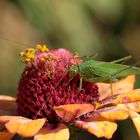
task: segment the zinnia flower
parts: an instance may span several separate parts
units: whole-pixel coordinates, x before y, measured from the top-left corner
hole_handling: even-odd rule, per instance
[[[112,84],[112,90],[110,84],[103,83],[99,83],[93,84],[83,80],[82,90],[79,89],[80,76],[78,75],[71,79],[68,74],[70,65],[76,65],[83,62],[77,56],[64,49],[53,50],[49,50],[45,45],[38,45],[36,49],[30,48],[20,54],[24,59],[26,66],[24,71],[19,82],[18,89],[17,99],[8,96],[0,95],[0,139],[3,140],[10,140],[16,136],[14,135],[19,135],[23,137],[34,137],[34,140],[45,140],[49,139],[54,140],[69,140],[70,134],[69,127],[74,126],[87,131],[98,137],[104,137],[110,139],[116,130],[117,129],[117,125],[116,121],[123,120],[129,118],[132,120],[140,137],[140,115],[136,112],[140,112],[140,89],[133,89],[134,84],[135,80],[135,76],[131,75],[117,82]],[[112,91],[113,91],[113,97],[110,97]]]

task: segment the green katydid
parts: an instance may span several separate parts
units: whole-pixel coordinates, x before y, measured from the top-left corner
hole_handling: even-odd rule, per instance
[[[127,76],[131,74],[140,74],[140,68],[135,67],[133,66],[129,66],[121,64],[115,64],[117,63],[125,60],[130,59],[130,56],[127,57],[121,58],[121,59],[110,62],[106,62],[94,60],[89,60],[85,61],[82,63],[78,65],[74,65],[70,67],[69,72],[69,76],[72,77],[77,76],[75,75],[79,74],[81,79],[80,82],[80,86],[79,84],[80,91],[82,88],[82,79],[83,79],[90,82],[104,82],[110,79],[111,85],[113,81],[119,79],[119,78]]]

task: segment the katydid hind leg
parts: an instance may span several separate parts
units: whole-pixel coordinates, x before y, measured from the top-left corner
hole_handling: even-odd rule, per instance
[[[111,96],[113,96],[113,90],[112,81],[113,81],[112,78],[114,77],[109,76],[110,85],[111,91]]]
[[[80,77],[79,88],[80,92],[82,89],[82,85],[83,79],[84,78]],[[78,65],[77,64],[79,75],[81,71],[80,70],[80,66]],[[81,75],[80,74],[80,76],[81,76]]]
[[[83,78],[81,76],[79,84],[79,89],[81,92],[82,88]]]
[[[127,56],[122,58],[109,62],[112,63],[117,63],[126,61],[132,58],[132,56]]]

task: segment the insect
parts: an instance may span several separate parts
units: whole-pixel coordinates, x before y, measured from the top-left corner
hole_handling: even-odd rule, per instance
[[[76,65],[71,66],[69,70],[69,76],[72,77],[76,76],[78,73],[80,76],[80,82],[79,87],[81,91],[82,87],[82,79],[86,80],[87,81],[96,83],[97,82],[107,82],[109,81],[110,83],[114,82],[120,78],[133,74],[140,74],[140,68],[135,67],[133,66],[129,66],[121,64],[116,64],[124,60],[130,59],[130,56],[128,56],[115,61],[109,62],[100,61],[94,60],[88,60],[83,62],[83,63]]]

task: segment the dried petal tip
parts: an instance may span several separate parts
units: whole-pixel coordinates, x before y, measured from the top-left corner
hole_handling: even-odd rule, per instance
[[[81,61],[80,59],[75,57],[75,55],[64,49],[52,50],[47,49],[47,48],[44,44],[43,46],[37,45],[37,49],[27,49],[22,55],[26,58],[30,59],[30,64],[25,66],[26,67],[21,77],[18,88],[17,102],[19,115],[21,115],[32,119],[41,118],[45,117],[51,123],[55,123],[60,121],[59,118],[53,108],[55,106],[63,105],[68,104],[90,104],[94,102],[96,100],[97,102],[99,97],[98,92],[98,87],[94,84],[84,81],[83,80],[82,90],[79,90],[79,83],[80,79],[78,75],[71,79],[68,74],[70,65],[78,65]],[[34,59],[32,62],[32,57],[30,56],[34,55]]]

